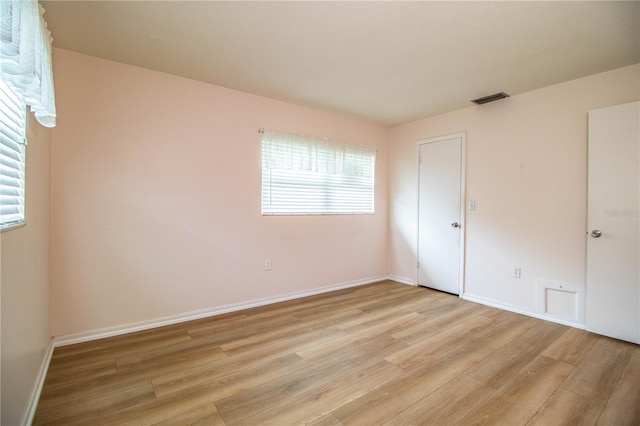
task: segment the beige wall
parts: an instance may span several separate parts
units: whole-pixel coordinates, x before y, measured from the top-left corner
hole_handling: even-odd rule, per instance
[[[539,308],[536,304],[536,279],[555,281],[578,287],[585,285],[587,149],[587,112],[593,109],[633,101],[639,98],[639,66],[635,65],[530,92],[479,107],[475,106],[395,127],[390,130],[389,142],[390,228],[389,257],[390,273],[414,281],[416,271],[417,181],[416,140],[465,131],[467,133],[466,164],[466,198],[476,200],[476,211],[466,211],[466,294],[507,307],[534,312]],[[514,265],[522,267],[522,279],[511,278],[511,269]]]
[[[54,70],[57,98],[58,124],[53,133],[52,172],[52,324],[54,336],[87,332],[251,301],[302,292],[386,275],[387,217],[387,128],[373,124],[157,72],[54,49]],[[333,138],[378,148],[374,215],[335,216],[262,217],[260,213],[261,166],[259,129],[264,127]],[[264,259],[272,259],[273,271],[264,271]]]
[[[26,226],[3,231],[1,243],[1,297],[2,309],[1,313],[2,409],[1,425],[16,425],[22,423],[38,378],[50,341],[49,268],[50,170],[51,131],[39,125],[29,113],[26,179]]]

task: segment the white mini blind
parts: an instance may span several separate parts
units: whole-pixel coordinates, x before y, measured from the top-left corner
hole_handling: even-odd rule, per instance
[[[26,143],[25,130],[26,126],[25,107],[21,98],[17,95],[0,78],[0,229],[24,222],[25,171],[25,147]]]
[[[374,148],[350,145],[324,139],[264,130],[262,134],[262,215],[345,214],[372,214],[374,210],[374,185],[376,152]]]

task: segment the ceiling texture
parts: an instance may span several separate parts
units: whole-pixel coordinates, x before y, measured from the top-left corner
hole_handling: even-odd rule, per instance
[[[138,1],[41,1],[56,47],[328,111],[357,117],[384,125],[391,126],[469,106],[472,99],[502,91],[512,95],[640,62],[640,2],[590,1],[556,2],[447,2],[357,1],[352,2]]]

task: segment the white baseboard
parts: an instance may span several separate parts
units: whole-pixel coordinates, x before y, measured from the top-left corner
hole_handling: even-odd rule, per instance
[[[542,314],[538,312],[523,309],[496,301],[467,293],[460,295],[462,299],[489,306],[508,311],[544,320],[584,330],[586,325],[568,321],[552,316]]]
[[[43,387],[50,363],[54,347],[52,339],[47,348],[37,376],[34,388],[32,392],[22,424],[29,426],[32,424]]]
[[[253,300],[247,302],[185,313],[163,318],[95,330],[79,333],[54,337],[53,342],[54,347],[58,347],[100,339],[160,327],[218,315],[271,304],[320,294],[368,284],[380,281],[387,279],[387,276],[377,276],[360,280],[343,283],[307,291],[293,293],[286,295],[278,296],[271,298]]]
[[[417,286],[417,285],[414,280],[407,278],[395,275],[389,274],[387,278],[390,280],[403,284],[409,285],[412,286]]]

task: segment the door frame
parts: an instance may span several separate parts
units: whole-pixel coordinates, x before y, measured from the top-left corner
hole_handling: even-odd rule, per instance
[[[420,149],[421,145],[459,138],[461,139],[460,179],[460,237],[459,241],[460,249],[459,278],[459,297],[463,297],[465,286],[465,253],[466,231],[466,135],[465,131],[447,135],[423,139],[416,141],[417,185],[416,210],[417,213],[416,218],[416,249],[415,280],[416,286],[419,286],[419,263],[420,255],[419,251],[420,241],[420,169],[421,165],[420,156]]]

